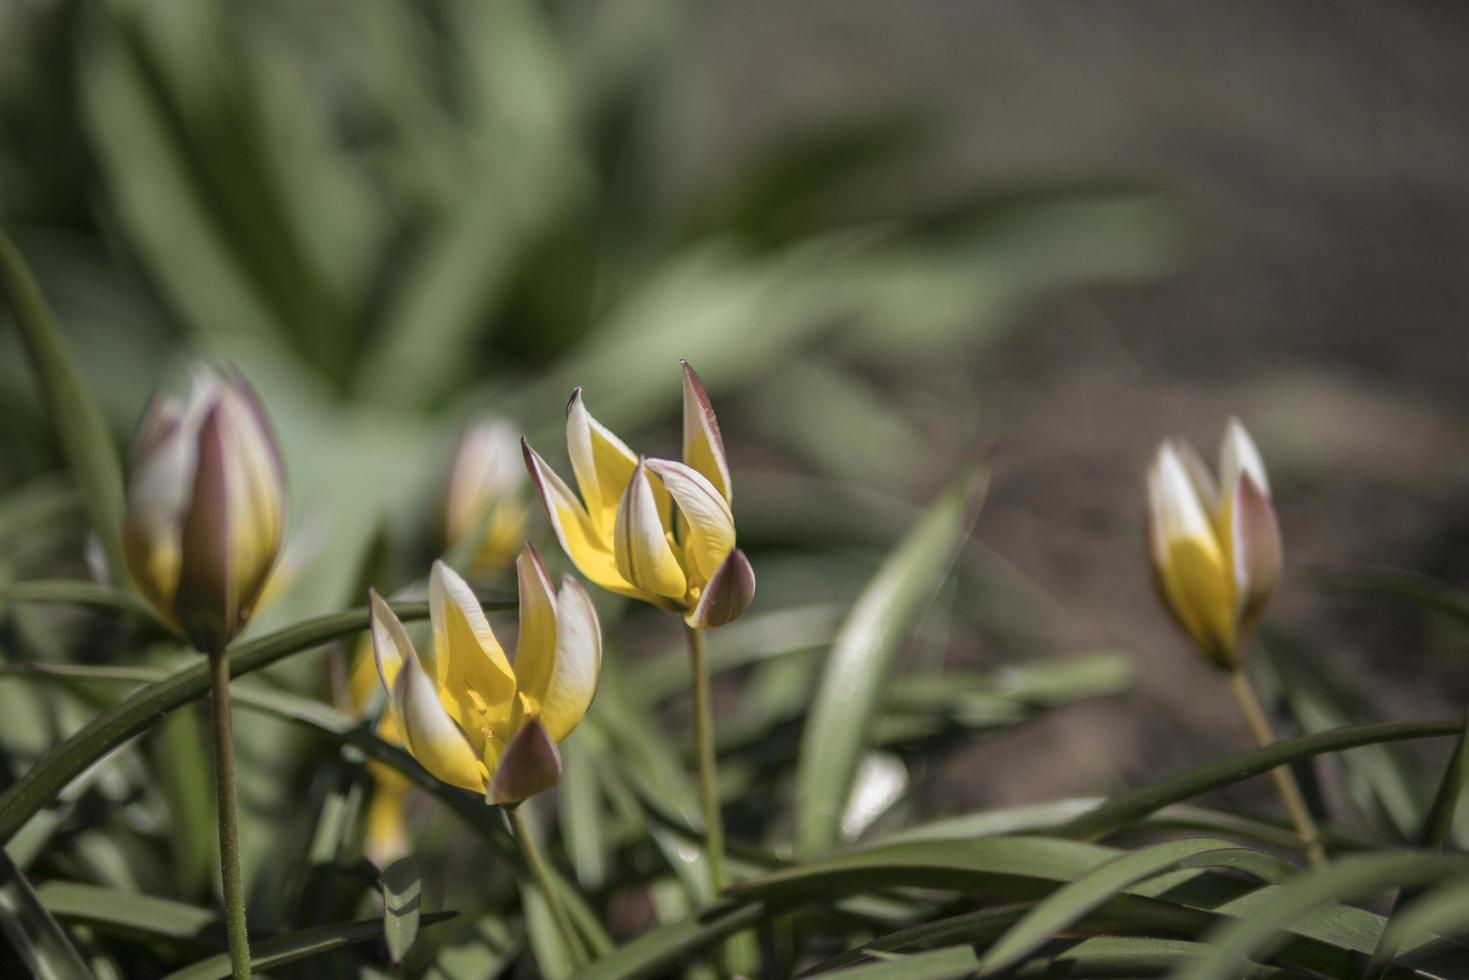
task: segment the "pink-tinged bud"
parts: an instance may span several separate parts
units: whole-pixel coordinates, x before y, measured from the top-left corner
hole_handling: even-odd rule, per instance
[[[685,617],[686,623],[696,629],[712,628],[727,624],[742,615],[754,598],[756,586],[753,570],[742,550],[737,548],[732,551],[710,579],[695,606]]]
[[[506,565],[513,559],[522,540],[527,510],[524,492],[526,477],[522,464],[518,430],[504,419],[484,419],[467,428],[459,443],[452,466],[443,507],[443,526],[445,542],[452,547],[472,536],[476,539],[468,556],[473,567],[489,570]]]
[[[552,788],[559,782],[562,766],[558,749],[539,720],[531,720],[518,731],[507,746],[491,779],[487,794],[487,803],[498,805],[515,804]]]
[[[285,517],[285,479],[278,448],[259,402],[243,377],[198,370],[186,405],[156,397],[145,416],[133,449],[123,547],[129,570],[140,592],[201,651],[221,650],[244,628],[281,549]]]

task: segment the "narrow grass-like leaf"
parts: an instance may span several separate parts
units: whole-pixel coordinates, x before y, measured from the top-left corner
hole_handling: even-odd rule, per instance
[[[1469,932],[1469,881],[1456,881],[1423,894],[1394,913],[1383,933],[1379,946],[1365,975],[1370,978],[1381,977],[1396,959],[1414,959],[1414,952],[1432,948],[1438,944],[1438,937],[1447,938]]]
[[[141,616],[153,617],[153,613],[131,591],[82,580],[54,579],[7,583],[0,586],[0,602],[76,604],[118,610]]]
[[[374,918],[307,929],[251,943],[250,950],[250,965],[253,971],[260,972],[355,944],[375,940],[383,935],[383,920]],[[165,980],[225,980],[232,975],[228,953],[222,953],[168,974]],[[454,918],[458,913],[447,911],[422,915],[421,926],[428,926]]]
[[[422,884],[416,860],[411,855],[397,859],[380,872],[384,905],[383,930],[390,956],[394,964],[401,963],[417,934],[420,921],[422,890]]]
[[[64,930],[44,905],[28,880],[4,853],[0,851],[0,931],[8,941],[13,952],[37,980],[92,980],[92,974]]]
[[[1241,847],[1230,841],[1204,838],[1169,841],[1119,856],[1054,892],[994,944],[983,956],[979,968],[982,973],[996,973],[1020,963],[1051,939],[1131,885],[1170,871],[1187,867],[1230,867],[1245,870],[1271,881],[1279,881],[1295,869],[1265,852]]]
[[[677,966],[730,936],[755,925],[768,913],[766,907],[759,903],[740,905],[726,903],[703,911],[700,915],[655,928],[636,939],[617,948],[594,962],[582,971],[577,980],[641,980],[666,976]]]
[[[1418,845],[1423,849],[1441,850],[1449,838],[1454,822],[1457,809],[1469,780],[1469,714],[1466,714],[1465,722],[1418,836]]]
[[[1316,582],[1331,591],[1400,600],[1442,615],[1461,626],[1469,626],[1469,595],[1443,582],[1417,572],[1370,566],[1337,567],[1316,566],[1309,569]]]
[[[1365,892],[1396,886],[1412,886],[1469,874],[1469,857],[1408,852],[1386,852],[1346,857],[1321,870],[1304,875],[1283,886],[1249,915],[1218,929],[1207,952],[1178,975],[1178,980],[1230,980],[1249,959],[1268,957],[1291,927],[1318,907]]]
[[[1114,798],[1102,806],[1072,820],[1060,832],[1075,838],[1096,839],[1128,826],[1171,804],[1265,773],[1279,766],[1331,752],[1378,743],[1455,735],[1461,729],[1457,723],[1427,722],[1353,726],[1289,739],[1187,770]]]
[[[148,939],[162,939],[220,948],[224,946],[223,927],[217,914],[212,910],[169,899],[78,882],[52,880],[42,883],[37,890],[40,900],[59,919],[86,925],[97,931]]]
[[[202,657],[196,663],[138,691],[94,719],[35,763],[0,799],[0,842],[7,841],[71,780],[113,748],[148,728],[166,713],[186,703],[207,697],[209,686],[208,666]],[[368,611],[364,608],[313,618],[265,636],[236,645],[228,653],[233,677],[263,668],[293,654],[318,647],[333,640],[366,629]],[[402,619],[422,619],[428,614],[425,603],[395,605]]]
[[[859,762],[871,736],[871,728],[908,629],[942,578],[973,525],[987,480],[987,471],[978,468],[959,479],[940,498],[894,550],[860,596],[839,631],[825,665],[802,738],[796,778],[796,838],[799,849],[814,853],[838,841],[840,817],[849,799]]]
[[[0,230],[0,291],[11,308],[50,418],[56,427],[59,444],[73,475],[93,527],[101,541],[114,582],[129,582],[122,554],[121,535],[124,499],[121,463],[104,418],[72,360],[41,291],[14,243]]]

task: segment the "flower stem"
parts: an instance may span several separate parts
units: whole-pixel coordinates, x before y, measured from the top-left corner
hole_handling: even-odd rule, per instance
[[[229,692],[230,670],[228,658],[222,650],[208,654],[211,668],[215,761],[221,872],[232,980],[247,980],[251,977],[250,958],[240,866],[237,820],[237,801]]]
[[[558,890],[531,831],[521,804],[505,807],[527,866],[536,880],[536,884],[549,910],[571,958],[578,968],[588,963],[587,953],[561,900]]]
[[[1326,857],[1317,828],[1294,776],[1286,764],[1271,770],[1272,778],[1302,841],[1308,861],[1314,867],[1323,867],[1326,863]],[[1275,742],[1275,736],[1252,684],[1242,667],[1231,670],[1231,684],[1246,720],[1258,744],[1263,748]]]
[[[703,630],[690,627],[687,632],[693,684],[693,708],[700,791],[705,835],[705,853],[712,890],[716,896],[723,889],[724,837],[718,792],[717,761],[714,743],[710,680]]]

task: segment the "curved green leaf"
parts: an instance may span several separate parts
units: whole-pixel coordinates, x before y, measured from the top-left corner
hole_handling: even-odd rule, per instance
[[[26,966],[37,980],[92,980],[92,974],[64,930],[43,904],[27,878],[0,849],[0,934],[4,935],[17,958]]]
[[[1274,768],[1318,755],[1361,746],[1393,741],[1450,736],[1461,731],[1458,723],[1428,722],[1353,726],[1289,739],[1187,770],[1114,798],[1102,806],[1074,819],[1058,831],[1067,836],[1083,839],[1095,839],[1127,826],[1169,805],[1267,772]]]
[[[1346,857],[1321,870],[1303,875],[1280,888],[1245,916],[1219,929],[1206,953],[1178,975],[1178,980],[1230,980],[1249,959],[1268,956],[1290,928],[1318,907],[1362,892],[1394,886],[1414,885],[1469,874],[1469,856],[1396,852]]]
[[[77,604],[113,609],[156,619],[143,602],[132,591],[83,580],[51,579],[0,584],[0,601],[8,602]]]
[[[101,541],[114,582],[130,582],[122,554],[121,533],[124,505],[123,477],[120,460],[101,412],[70,357],[47,303],[20,253],[8,236],[0,231],[0,291],[15,314],[15,320],[49,416],[56,428],[58,438],[93,527]]]
[[[1469,881],[1458,881],[1429,892],[1394,914],[1384,931],[1378,949],[1374,954],[1366,976],[1379,977],[1398,956],[1398,950],[1435,942],[1434,936],[1448,937],[1469,931]]]
[[[759,903],[740,905],[722,903],[695,916],[653,929],[638,938],[615,949],[592,963],[581,972],[577,980],[638,980],[666,976],[673,966],[684,962],[692,956],[761,921],[768,913],[765,905]]]
[[[371,919],[312,928],[250,943],[250,966],[253,971],[259,972],[358,943],[374,940],[384,935],[382,919]],[[228,953],[222,953],[168,974],[165,980],[226,980],[232,975]],[[454,918],[457,912],[425,913],[420,924],[427,926]]]
[[[1228,867],[1246,871],[1271,882],[1281,880],[1295,870],[1292,866],[1264,852],[1219,839],[1200,838],[1170,841],[1120,855],[1055,891],[998,940],[983,956],[979,969],[986,973],[999,972],[1021,962],[1044,944],[1125,889],[1137,883],[1180,868]]]
[[[858,598],[839,631],[826,662],[802,738],[796,778],[796,840],[801,851],[819,851],[838,842],[840,817],[848,802],[860,759],[907,630],[948,568],[975,520],[987,481],[987,471],[979,467],[960,478],[934,504],[894,550]]]
[[[1418,845],[1425,849],[1442,849],[1449,838],[1453,825],[1456,811],[1469,781],[1469,715],[1466,715],[1460,734],[1418,836]]]
[[[96,930],[146,938],[160,938],[222,948],[224,944],[222,922],[213,910],[168,899],[79,882],[51,880],[38,885],[37,891],[41,901],[58,919],[84,924]]]
[[[0,798],[0,844],[11,839],[21,826],[70,781],[114,747],[145,730],[166,713],[182,705],[206,697],[209,689],[208,665],[201,656],[197,663],[138,691],[106,711],[49,752],[35,764]],[[257,670],[293,654],[315,648],[340,637],[360,632],[367,627],[367,609],[363,608],[314,618],[271,634],[236,645],[228,652],[233,677]],[[422,619],[428,614],[425,603],[395,605],[403,619]]]

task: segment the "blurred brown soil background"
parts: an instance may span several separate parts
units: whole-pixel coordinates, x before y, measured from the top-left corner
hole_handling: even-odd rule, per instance
[[[919,106],[943,127],[944,141],[910,169],[916,197],[987,179],[1108,174],[1140,176],[1176,193],[1194,223],[1194,246],[1179,275],[1153,285],[1073,295],[1033,311],[1006,342],[972,359],[986,429],[1005,447],[978,534],[1054,598],[1066,614],[1047,626],[1059,650],[1118,645],[1136,658],[1137,682],[1130,696],[1071,708],[961,752],[929,787],[927,805],[940,812],[1116,789],[1250,744],[1223,680],[1189,649],[1152,598],[1142,549],[1142,469],[1162,436],[1184,434],[1211,458],[1227,415],[1238,414],[1253,431],[1270,465],[1290,566],[1266,620],[1301,642],[1312,662],[1365,692],[1381,720],[1454,718],[1469,695],[1469,654],[1462,636],[1384,602],[1325,596],[1301,566],[1357,562],[1421,570],[1464,586],[1469,577],[1469,113],[1469,6],[1442,3],[1150,4],[1041,2],[801,3],[744,0],[720,5],[703,29],[706,85],[686,93],[691,173],[730,170],[792,126],[888,107]],[[1260,780],[1235,796],[1273,806]]]

